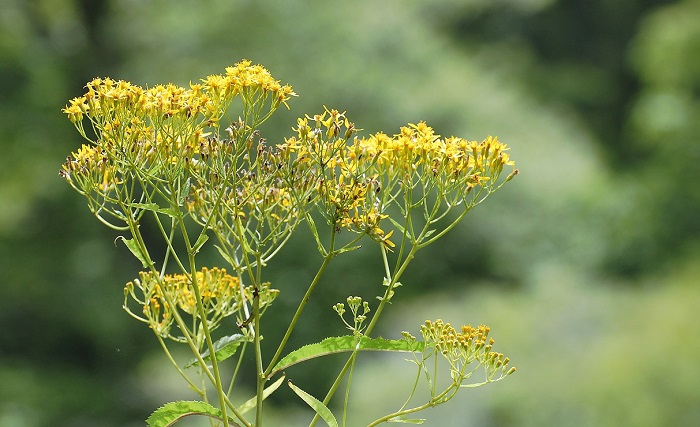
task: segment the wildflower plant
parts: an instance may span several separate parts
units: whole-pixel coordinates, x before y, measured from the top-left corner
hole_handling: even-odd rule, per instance
[[[461,389],[499,381],[515,371],[507,357],[493,351],[488,326],[463,326],[459,331],[440,320],[428,321],[420,328],[421,341],[404,331],[398,340],[372,337],[383,311],[396,295],[404,272],[419,250],[439,240],[473,209],[518,173],[507,153],[508,147],[493,136],[479,142],[455,137],[443,138],[424,122],[404,126],[394,135],[379,133],[363,136],[342,111],[331,109],[299,118],[290,137],[272,144],[260,136],[259,126],[296,95],[290,86],[279,83],[265,68],[245,60],[183,88],[170,83],[145,88],[123,81],[96,78],[86,85],[87,93],[70,101],[64,110],[86,142],[68,157],[59,174],[87,200],[88,208],[102,223],[123,234],[119,238],[144,267],[125,287],[123,309],[152,329],[166,356],[200,400],[173,402],[158,409],[146,420],[150,426],[167,426],[188,415],[208,416],[213,426],[263,426],[263,400],[284,384],[285,368],[331,354],[347,353],[348,359],[324,398],[315,398],[288,380],[289,387],[317,413],[310,425],[321,419],[330,426],[346,425],[350,393],[343,394],[341,422],[328,406],[345,379],[348,390],[359,352],[368,350],[410,353],[417,368],[416,382],[404,406],[368,424],[423,421],[407,417],[420,410],[447,402]],[[356,295],[332,307],[350,332],[290,351],[285,347],[331,260],[354,251],[363,244],[375,245],[384,267],[370,302]],[[320,265],[273,355],[262,355],[262,318],[282,293],[266,280],[266,268],[296,230],[309,230],[319,251]],[[143,225],[154,226],[166,245],[163,253],[155,253],[142,234]],[[241,370],[255,370],[256,394],[245,401],[239,377]],[[206,246],[216,248],[223,266],[201,267],[199,253]],[[176,345],[188,347],[194,357],[184,366],[175,361],[170,348]],[[431,398],[414,406],[410,403],[423,378]],[[438,365],[447,362],[450,377],[444,390],[438,389]],[[220,365],[235,360],[232,378],[223,378]],[[245,366],[244,353],[253,350],[254,366]]]

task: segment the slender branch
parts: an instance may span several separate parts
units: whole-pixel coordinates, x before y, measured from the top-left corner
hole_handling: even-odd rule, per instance
[[[266,380],[263,370],[262,361],[262,356],[260,343],[261,339],[260,330],[260,301],[259,290],[255,287],[253,298],[253,314],[254,318],[253,323],[255,331],[254,336],[255,357],[256,361],[257,386],[256,395],[256,426],[262,426],[262,415],[264,392],[264,387]]]
[[[265,372],[265,377],[269,376],[276,363],[279,359],[294,329],[305,306],[309,300],[311,295],[330,262],[337,254],[333,249],[335,238],[335,233],[332,232],[331,237],[331,241],[329,250],[305,294],[300,302],[294,315],[278,347]]]
[[[182,214],[181,209],[176,209],[177,214],[176,219],[180,227],[188,256],[189,261],[192,287],[195,295],[197,310],[201,320],[201,326],[204,333],[206,344],[209,351],[215,385],[219,400],[220,409],[222,412],[224,427],[229,427],[226,402],[226,395],[223,389],[218,364],[215,355],[215,350],[209,329],[206,312],[202,302],[201,292],[197,281],[195,255],[193,248],[189,239]],[[171,206],[178,207],[176,200],[171,200]],[[175,195],[177,192],[171,187],[171,194]]]

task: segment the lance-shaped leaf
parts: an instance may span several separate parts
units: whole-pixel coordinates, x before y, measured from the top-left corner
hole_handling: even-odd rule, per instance
[[[184,206],[186,199],[189,194],[191,185],[191,179],[189,176],[181,188],[177,200],[178,206]]]
[[[218,340],[213,344],[215,352],[215,356],[217,363],[225,360],[235,354],[239,345],[248,340],[241,334],[233,334],[235,335],[225,336]],[[185,368],[199,365],[199,361],[197,359],[193,359],[185,365]],[[211,358],[208,350],[207,350],[201,354],[205,362],[210,362]]]
[[[205,233],[201,233],[197,240],[193,246],[192,249],[193,253],[198,253],[208,239],[208,235]]]
[[[424,343],[420,341],[414,341],[410,342],[404,339],[393,340],[389,340],[381,338],[357,337],[349,335],[338,337],[329,337],[318,343],[306,345],[290,353],[279,361],[271,371],[270,376],[287,368],[303,361],[331,354],[354,351],[382,351],[405,352],[421,352],[424,348]]]
[[[426,419],[408,419],[404,417],[406,416],[399,416],[391,418],[385,422],[390,423],[397,423],[416,424],[423,424],[425,420]]]
[[[288,384],[292,390],[314,410],[326,423],[330,427],[339,427],[336,419],[330,410],[320,401],[314,397],[293,384],[288,380]]]
[[[253,397],[238,407],[238,413],[242,415],[249,411],[257,406],[257,397]],[[285,377],[283,375],[276,381],[268,387],[264,389],[263,394],[263,400],[279,388],[280,385],[282,384]]]
[[[168,215],[168,216],[173,217],[177,216],[178,213],[177,208],[173,207],[161,208],[158,204],[154,203],[131,203],[127,205],[132,208],[137,209],[155,212]]]
[[[205,402],[193,401],[178,401],[166,404],[158,409],[149,416],[146,421],[149,427],[167,427],[171,426],[183,418],[188,416],[197,415],[205,416],[223,421],[223,417],[222,412]],[[229,419],[229,425],[238,427],[240,426]]]
[[[149,263],[150,257],[147,252],[144,253],[138,243],[133,239],[127,239],[122,236],[118,236],[117,240],[121,239],[136,258],[140,260],[144,268],[149,268]]]

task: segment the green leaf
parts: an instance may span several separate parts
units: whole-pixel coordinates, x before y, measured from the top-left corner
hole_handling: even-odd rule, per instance
[[[337,256],[338,255],[347,252],[353,251],[361,248],[363,246],[361,245],[355,245],[357,246],[348,247],[344,247],[336,251]]]
[[[257,406],[257,398],[253,397],[238,407],[239,414],[243,415],[244,414]],[[263,394],[263,400],[279,388],[285,378],[284,375],[268,387],[264,389]]]
[[[233,259],[229,256],[223,248],[218,245],[214,245],[220,254],[229,265],[233,267],[237,265],[236,264]]]
[[[178,213],[178,209],[174,207],[162,208],[155,203],[130,203],[129,207],[137,209],[145,210],[159,213],[167,215],[171,217],[175,217]]]
[[[189,195],[191,184],[191,177],[188,177],[183,186],[181,187],[177,202],[178,202],[178,206],[183,206],[188,195]]]
[[[405,234],[405,230],[402,224],[401,224],[395,220],[390,216],[388,218],[393,225],[398,229],[401,234]]]
[[[320,401],[293,384],[289,380],[288,384],[292,390],[314,410],[326,423],[330,427],[338,427],[337,421],[331,411]]]
[[[160,209],[159,206],[155,203],[130,203],[128,207],[156,212]]]
[[[207,234],[203,232],[202,232],[195,243],[192,249],[195,254],[199,251],[209,238]]]
[[[172,218],[177,217],[179,213],[178,208],[174,207],[170,207],[166,208],[161,208],[156,211],[159,213],[164,214]]]
[[[271,371],[270,376],[291,366],[310,359],[337,353],[353,351],[356,349],[360,351],[380,351],[411,352],[422,351],[424,348],[424,344],[421,340],[410,343],[404,339],[393,340],[389,340],[381,338],[375,338],[363,337],[359,339],[355,336],[347,335],[349,336],[333,337],[327,338],[318,343],[306,345],[290,353],[279,361]]]
[[[149,427],[167,427],[172,425],[184,417],[194,415],[201,415],[220,420],[224,420],[221,411],[204,402],[194,401],[178,401],[166,404],[158,409],[149,416],[146,421]],[[233,426],[239,426],[230,420],[229,424]]]
[[[213,344],[215,352],[215,357],[218,363],[225,360],[235,354],[239,345],[247,339],[241,334],[233,334],[235,335],[225,336],[218,340]],[[197,359],[193,359],[184,367],[187,368],[199,365],[199,361]],[[208,350],[202,353],[202,357],[206,363],[212,360],[211,359]]]
[[[392,423],[398,423],[417,424],[423,424],[425,420],[426,419],[406,419],[405,416],[398,416],[400,417],[395,417],[388,420],[385,422]]]
[[[147,253],[143,253],[141,248],[138,244],[134,239],[127,239],[122,236],[118,236],[116,240],[122,240],[134,256],[141,261],[144,268],[149,268],[149,262],[150,258]]]

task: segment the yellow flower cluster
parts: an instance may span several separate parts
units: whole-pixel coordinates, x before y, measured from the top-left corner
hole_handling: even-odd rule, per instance
[[[356,139],[348,149],[349,169],[365,171],[383,177],[385,187],[393,188],[397,182],[408,188],[415,188],[416,183],[421,183],[425,191],[435,187],[441,195],[455,194],[454,202],[460,202],[474,187],[491,185],[488,181],[495,182],[506,165],[514,165],[507,153],[508,147],[493,136],[479,142],[466,140],[456,137],[442,138],[423,122],[402,127],[399,133],[391,137],[383,133],[378,133],[366,138]]]
[[[165,197],[182,198],[182,194],[172,195],[190,175],[213,155],[228,154],[228,157],[219,158],[219,165],[237,166],[236,156],[251,141],[255,127],[267,118],[281,103],[285,104],[295,94],[289,85],[283,85],[263,67],[246,60],[225,69],[227,73],[211,75],[196,84],[191,83],[187,89],[170,83],[146,88],[124,81],[117,81],[110,78],[96,78],[86,85],[87,91],[83,96],[73,99],[63,110],[82,135],[91,142],[72,154],[63,165],[60,174],[77,190],[90,199],[90,205],[96,213],[105,211],[122,220],[145,205],[144,195],[160,194]],[[230,133],[236,132],[235,140],[219,140],[219,121],[226,113],[233,99],[239,96],[243,99],[242,121],[228,128]],[[84,127],[84,120],[91,125],[95,140],[91,140]],[[116,191],[118,184],[125,184],[120,191]],[[219,169],[219,177],[225,178]]]
[[[494,340],[488,337],[490,330],[488,326],[481,325],[475,328],[470,325],[462,326],[460,333],[448,323],[444,323],[440,318],[434,322],[426,321],[420,331],[427,345],[432,346],[449,361],[454,379],[459,378],[460,382],[470,377],[476,368],[467,371],[468,366],[474,362],[483,367],[486,373],[486,382],[496,381],[516,371],[515,367],[509,367],[509,358],[500,353],[492,351]]]
[[[283,151],[290,151],[296,153],[299,162],[311,168],[317,182],[318,204],[322,213],[338,232],[343,228],[359,233],[366,234],[374,240],[380,242],[389,249],[395,246],[389,239],[391,232],[387,234],[380,227],[380,221],[388,216],[383,213],[384,207],[380,203],[379,195],[381,188],[378,176],[348,163],[349,144],[350,138],[358,132],[354,124],[347,119],[344,112],[326,109],[324,113],[297,119],[297,137],[287,138],[281,146]]]
[[[119,119],[121,115],[147,117],[156,123],[165,118],[183,115],[189,117],[201,114],[208,120],[217,120],[222,114],[222,105],[227,105],[237,94],[244,93],[247,97],[250,92],[259,90],[266,94],[273,94],[273,106],[285,103],[295,94],[290,85],[283,85],[271,75],[269,71],[260,65],[254,65],[247,59],[227,68],[225,75],[217,74],[209,76],[197,84],[190,84],[189,89],[172,84],[157,85],[149,89],[120,80],[116,81],[110,78],[96,78],[87,84],[87,93],[83,96],[72,99],[63,110],[74,123],[82,121],[85,114],[99,123],[101,117]]]
[[[296,160],[290,159],[290,152],[282,150],[277,146],[268,146],[262,138],[255,144],[251,142],[256,132],[246,138],[245,143],[240,143],[242,124],[238,123],[228,129],[230,138],[216,143],[211,139],[212,144],[222,148],[216,151],[207,147],[207,160],[191,165],[190,170],[194,179],[186,203],[187,211],[195,222],[214,231],[226,259],[239,270],[250,267],[258,261],[265,263],[279,248],[303,218],[306,205],[312,197],[313,183],[308,171],[293,164]],[[241,249],[255,255],[246,260],[241,255]],[[231,151],[223,150],[235,146],[240,146]]]
[[[192,282],[188,276],[183,274],[166,275],[161,278],[152,272],[140,272],[139,278],[126,284],[124,308],[134,317],[148,324],[159,336],[172,338],[178,341],[182,339],[170,335],[171,324],[175,321],[174,311],[179,310],[202,322],[196,307],[197,302]],[[253,299],[253,290],[250,286],[243,289],[238,278],[227,274],[226,269],[212,268],[204,268],[196,273],[196,280],[209,329],[215,330],[224,318],[237,314],[240,322],[244,319],[241,313],[245,301]],[[264,283],[260,291],[261,307],[269,305],[275,298],[279,291],[270,288],[269,283]],[[142,315],[135,315],[128,306],[128,296],[142,306]]]
[[[117,176],[118,172],[116,166],[111,164],[105,152],[97,147],[90,145],[83,144],[76,152],[72,152],[63,165],[59,173],[62,177],[66,178],[73,187],[83,194],[92,190],[99,192],[104,196],[114,189],[120,182]]]
[[[297,136],[284,140],[283,149],[295,152],[300,160],[310,166],[318,177],[318,190],[323,214],[339,229],[344,228],[368,235],[389,249],[395,245],[388,239],[391,233],[384,233],[379,223],[386,217],[390,205],[397,203],[403,216],[414,210],[427,213],[426,221],[432,221],[443,201],[448,208],[462,204],[469,208],[502,184],[498,180],[505,166],[514,166],[507,153],[508,147],[493,136],[480,142],[454,137],[442,138],[423,122],[402,127],[394,137],[379,132],[366,138],[351,138],[356,132],[354,125],[339,111],[326,109],[323,114],[299,119],[295,129]],[[435,206],[416,209],[428,203],[430,199]],[[517,170],[513,169],[507,180],[516,174]],[[471,194],[476,187],[481,191]]]
[[[218,123],[235,97],[241,95],[246,109],[244,116],[252,120],[245,125],[252,128],[268,117],[282,103],[286,103],[295,94],[290,85],[283,85],[272,77],[268,70],[246,60],[226,69],[226,75],[211,75],[196,84],[191,83],[188,88],[178,86],[171,83],[145,88],[120,80],[96,78],[86,85],[87,91],[84,95],[73,99],[63,110],[85,138],[89,139],[83,126],[83,119],[87,117],[97,137],[93,144],[106,151],[110,160],[124,169],[132,168],[167,175],[166,170],[175,168],[177,173],[189,159],[200,152],[201,145],[207,143],[208,127],[218,130]],[[271,99],[267,113],[262,110],[267,98]]]

